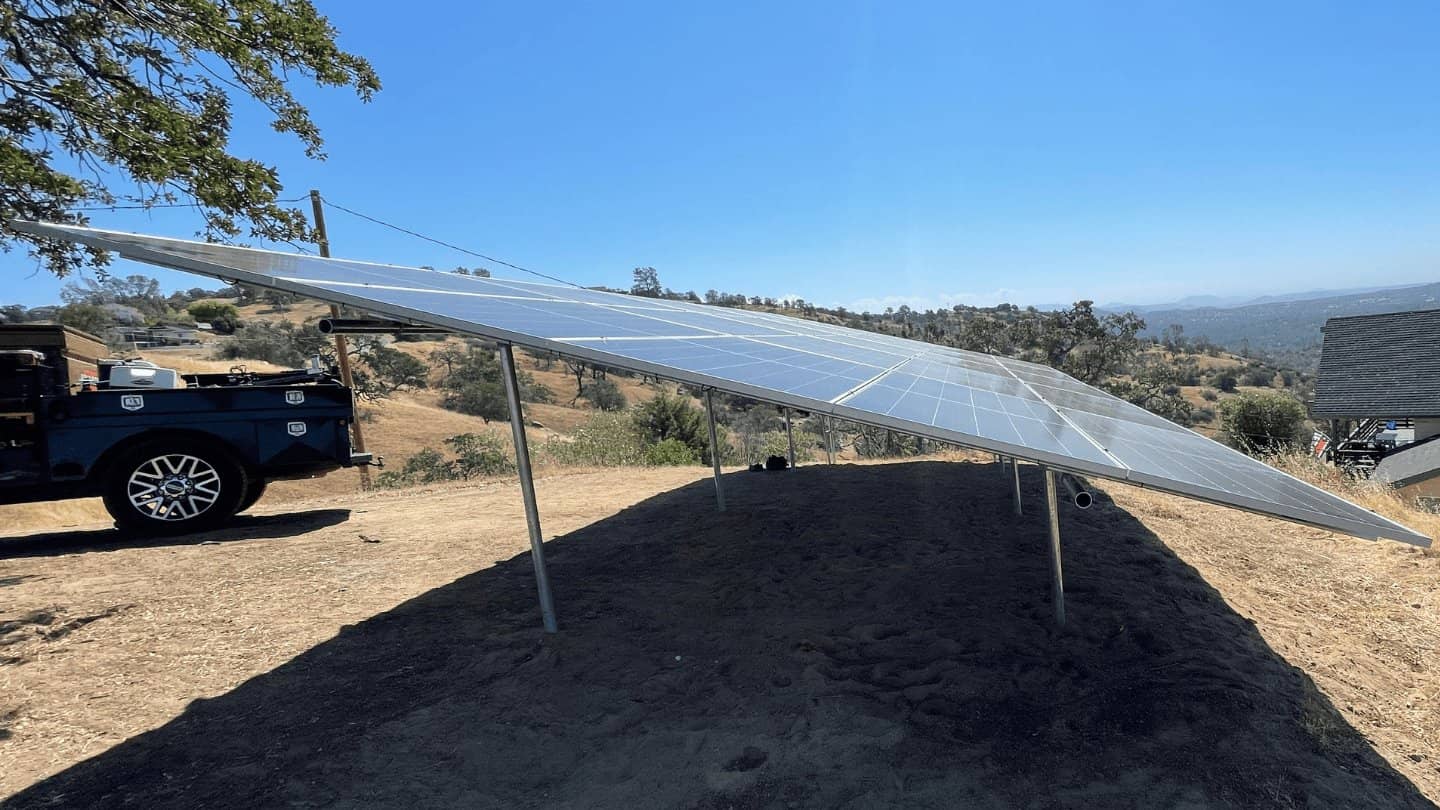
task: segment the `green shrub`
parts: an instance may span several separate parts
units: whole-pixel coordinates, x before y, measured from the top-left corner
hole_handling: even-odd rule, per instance
[[[789,446],[787,435],[783,428],[776,431],[768,431],[747,437],[745,455],[749,463],[762,462],[771,455],[787,457]],[[823,448],[823,437],[797,429],[794,434],[796,463],[815,460],[815,450]]]
[[[547,386],[534,380],[533,376],[523,371],[517,371],[517,380],[520,388],[522,401],[547,404],[555,402],[554,391]]]
[[[710,463],[708,425],[705,416],[685,398],[663,392],[634,410],[632,419],[645,444],[654,444],[669,439],[674,439],[690,447],[703,462]]]
[[[102,306],[86,303],[71,303],[59,309],[55,319],[61,324],[98,337],[102,336],[106,329],[114,325],[115,321],[109,312]]]
[[[429,353],[431,363],[444,367],[439,387],[446,391],[441,402],[442,407],[493,421],[508,419],[508,401],[504,385],[502,368],[494,352],[481,346],[470,346],[464,349],[448,346]],[[522,402],[552,403],[555,395],[548,387],[535,381],[530,373],[517,370],[516,378]]]
[[[1201,391],[1200,395],[1205,401],[1212,402],[1217,401],[1219,397],[1217,391],[1206,389]]]
[[[1257,391],[1243,393],[1221,403],[1219,407],[1223,438],[1230,446],[1252,455],[1278,452],[1302,444],[1306,412],[1301,403],[1289,394],[1278,391]]]
[[[453,480],[457,477],[452,464],[438,451],[432,448],[426,448],[407,458],[401,469],[397,471],[385,471],[377,479],[377,486],[392,488],[396,487]]]
[[[232,334],[239,326],[239,312],[233,304],[214,301],[197,301],[188,305],[186,310],[189,315],[198,322],[210,323],[216,333],[223,334]]]
[[[458,477],[465,479],[482,476],[506,474],[514,471],[515,466],[511,456],[511,445],[491,434],[465,433],[444,440],[452,449],[456,457],[453,463],[453,467]]]
[[[400,470],[385,471],[377,479],[377,486],[391,488],[467,479],[490,475],[508,474],[515,469],[509,455],[509,446],[493,435],[468,433],[451,437],[444,440],[456,455],[455,459],[448,459],[438,450],[431,448],[424,449],[407,458]]]
[[[449,389],[441,401],[442,407],[462,413],[480,417],[486,421],[502,421],[509,418],[507,395],[501,381],[479,379]]]
[[[688,445],[675,438],[667,438],[657,443],[649,445],[644,450],[644,463],[651,466],[678,466],[698,464],[700,460],[695,450]]]
[[[625,396],[616,384],[609,380],[603,378],[591,382],[584,387],[582,396],[586,399],[596,408],[603,411],[623,411],[628,404]]]
[[[1241,378],[1241,383],[1247,386],[1268,388],[1273,386],[1275,374],[1273,370],[1262,368],[1253,368],[1245,371]]]
[[[309,357],[318,356],[334,360],[333,342],[317,330],[310,328],[298,328],[290,322],[255,322],[246,325],[236,331],[235,335],[219,343],[215,350],[216,358],[226,360],[257,360],[292,368],[304,366]]]
[[[374,394],[382,397],[403,389],[422,389],[428,387],[428,367],[424,362],[409,354],[387,346],[376,343],[365,348],[359,356],[360,361],[369,369],[368,382]]]
[[[637,466],[645,463],[645,444],[632,419],[623,414],[602,412],[595,414],[569,438],[552,438],[542,446],[542,453],[557,463],[582,466]]]

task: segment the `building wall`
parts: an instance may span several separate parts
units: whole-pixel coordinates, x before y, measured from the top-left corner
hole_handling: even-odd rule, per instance
[[[1413,500],[1418,497],[1440,498],[1440,475],[1399,488],[1397,492],[1407,500]]]
[[[1415,433],[1414,440],[1419,441],[1436,435],[1440,435],[1440,419],[1415,419]]]

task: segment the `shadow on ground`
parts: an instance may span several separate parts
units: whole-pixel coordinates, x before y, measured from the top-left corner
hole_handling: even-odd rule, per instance
[[[350,515],[349,509],[324,509],[311,511],[260,516],[241,515],[234,518],[222,528],[210,531],[176,536],[139,535],[114,528],[33,534],[0,539],[0,559],[56,556],[85,552],[206,543],[217,543],[261,539],[280,539],[295,536],[344,522]]]
[[[528,554],[480,571],[342,631],[337,637],[216,699],[195,702],[179,717],[26,790],[6,806],[258,807],[269,806],[833,808],[838,807],[1430,807],[1414,787],[1372,751],[1299,670],[1287,665],[1199,576],[1104,496],[1090,512],[1063,511],[1070,626],[1059,632],[1050,620],[1045,530],[1040,511],[1011,516],[1006,481],[992,465],[926,462],[878,467],[821,467],[726,476],[731,511],[717,515],[708,480],[663,494],[546,545],[563,632],[549,638],[541,632]],[[1027,503],[1039,506],[1039,471],[1026,469]]]

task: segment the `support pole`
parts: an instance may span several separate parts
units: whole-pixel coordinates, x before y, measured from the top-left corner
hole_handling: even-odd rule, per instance
[[[1059,522],[1058,503],[1056,492],[1056,473],[1048,467],[1045,471],[1045,484],[1048,514],[1048,521],[1050,545],[1050,557],[1052,576],[1052,599],[1057,626],[1063,626],[1066,622]]]
[[[833,419],[827,414],[824,419],[826,450],[827,454],[827,463],[834,466],[834,442]]]
[[[323,257],[330,257],[329,243],[324,216],[322,201],[319,191],[313,189],[309,192],[318,243],[319,254]],[[351,391],[353,402],[353,375],[348,354],[348,342],[342,334],[334,334],[334,340],[341,379],[344,386]],[[361,453],[365,452],[365,444],[362,427],[359,418],[351,419],[351,428],[354,449]],[[360,465],[358,469],[360,473],[362,490],[372,490],[370,470],[368,465]],[[330,307],[331,317],[337,320],[340,316],[340,308],[332,303]]]
[[[791,468],[796,467],[796,460],[793,431],[791,417],[791,413],[789,408],[784,408],[784,414],[788,445],[788,461]]]
[[[713,399],[713,392],[710,388],[705,393],[706,408],[709,419],[709,431],[716,499],[717,511],[722,512],[726,511],[726,506],[722,478],[722,472]]]
[[[1011,459],[1010,465],[1013,475],[1013,513],[1018,516],[1023,514],[1022,504],[1020,475],[1017,460]]]
[[[517,466],[529,533],[535,577],[545,631],[554,634],[558,629],[544,557],[543,541],[536,502],[527,441],[524,425],[512,346],[503,342],[500,346],[500,354],[516,454]]]

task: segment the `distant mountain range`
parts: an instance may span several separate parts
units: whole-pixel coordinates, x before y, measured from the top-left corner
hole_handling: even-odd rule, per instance
[[[1183,328],[1185,338],[1205,338],[1235,352],[1248,346],[1251,351],[1281,360],[1287,365],[1306,371],[1314,370],[1318,360],[1324,322],[1333,317],[1440,308],[1440,283],[1410,286],[1367,288],[1264,296],[1231,304],[1208,302],[1228,300],[1217,296],[1196,296],[1166,305],[1135,306],[1110,304],[1101,308],[1108,311],[1135,311],[1147,321],[1147,329],[1143,334],[1157,336],[1170,325],[1177,324]]]
[[[1277,303],[1335,298],[1374,292],[1403,289],[1417,285],[1382,285],[1375,286],[1334,289],[1323,289],[1258,296],[1247,296],[1193,295],[1172,302],[1145,304],[1114,303],[1099,305],[1100,309],[1117,312],[1132,311],[1138,313],[1162,311],[1219,308],[1226,309],[1266,303]]]

